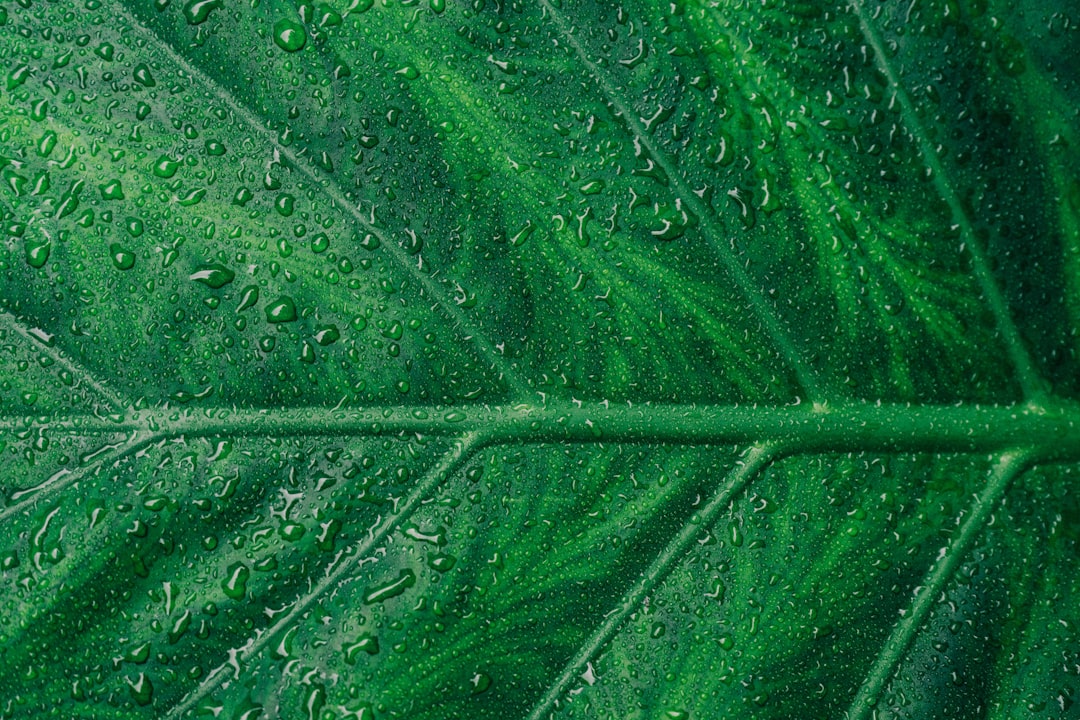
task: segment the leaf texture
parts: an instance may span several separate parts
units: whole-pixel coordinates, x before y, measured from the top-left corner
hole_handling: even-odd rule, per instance
[[[0,1],[0,612],[0,718],[778,718],[1076,717],[1080,669],[1077,471],[1080,460],[1080,212],[1077,13],[1067,4],[970,0],[807,2],[538,0],[169,1]]]

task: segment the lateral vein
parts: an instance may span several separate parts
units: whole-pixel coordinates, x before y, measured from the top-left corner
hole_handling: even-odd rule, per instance
[[[684,557],[704,528],[712,525],[737,494],[756,478],[781,450],[779,443],[754,446],[742,457],[734,469],[724,479],[714,496],[695,514],[697,522],[686,522],[626,593],[616,608],[604,615],[605,619],[584,642],[543,696],[527,715],[528,720],[541,720],[548,717],[559,701],[583,673],[588,663],[602,651],[632,614],[641,608],[644,600],[670,573],[680,559]]]
[[[374,225],[361,211],[356,202],[348,199],[335,181],[326,177],[312,165],[310,160],[278,142],[254,113],[230,92],[201,69],[191,64],[167,42],[136,19],[123,3],[114,3],[122,6],[139,33],[156,44],[169,60],[200,81],[262,139],[288,160],[294,167],[332,200],[335,205],[347,212],[360,227],[378,238],[394,262],[402,269],[419,282],[425,294],[434,299],[436,307],[441,310],[462,333],[465,339],[473,342],[508,384],[518,398],[529,397],[528,383],[489,339],[480,332],[439,283],[410,260],[408,254],[381,229]]]
[[[732,251],[721,241],[723,233],[716,223],[713,211],[702,202],[689,186],[673,162],[655,143],[605,73],[589,56],[567,22],[548,0],[541,0],[541,4],[565,39],[603,92],[608,97],[622,121],[670,179],[677,191],[677,195],[701,221],[704,236],[712,250],[720,259],[777,348],[791,367],[802,390],[811,402],[821,399],[822,394],[811,371],[764,297],[754,286],[749,276]]]
[[[235,663],[255,657],[273,640],[294,624],[315,601],[330,589],[339,585],[357,566],[357,559],[364,559],[408,518],[445,478],[484,444],[485,438],[479,433],[470,433],[459,438],[435,466],[424,475],[407,496],[397,513],[388,517],[371,530],[365,538],[337,556],[322,579],[306,593],[296,598],[289,610],[279,620],[230,654],[230,659],[213,670],[194,691],[167,713],[166,719],[179,718],[224,682],[229,670],[235,669]]]
[[[886,685],[893,676],[915,636],[925,623],[947,584],[951,580],[1013,480],[1027,468],[1032,456],[1024,452],[1013,452],[1002,455],[994,467],[983,491],[975,496],[967,510],[966,517],[942,556],[934,564],[916,590],[910,607],[893,629],[863,682],[847,714],[847,720],[864,720],[871,715]]]
[[[56,348],[47,345],[31,333],[28,328],[9,312],[0,309],[0,327],[4,327],[31,342],[44,353],[54,362],[77,377],[91,389],[114,410],[122,411],[126,404],[123,398],[112,389],[95,377],[89,369],[73,360]]]
[[[971,217],[963,205],[904,86],[888,55],[881,38],[872,24],[869,14],[862,0],[850,0],[850,6],[857,16],[862,34],[873,50],[876,64],[887,79],[899,104],[902,118],[914,138],[937,191],[949,208],[953,221],[959,229],[964,244],[971,256],[976,279],[994,317],[996,325],[1003,338],[1009,358],[1014,368],[1025,399],[1034,402],[1042,400],[1046,394],[1046,387],[1021,337],[1002,291],[994,277],[986,252],[975,232]]]

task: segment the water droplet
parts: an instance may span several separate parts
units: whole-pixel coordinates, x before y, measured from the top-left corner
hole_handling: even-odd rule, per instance
[[[241,312],[252,307],[258,302],[259,296],[259,288],[254,285],[247,285],[242,291],[240,304],[237,309],[237,312]]]
[[[301,524],[291,522],[287,522],[280,526],[278,531],[280,536],[287,541],[294,542],[302,538],[306,531],[306,527]]]
[[[217,263],[213,264],[199,266],[188,278],[202,283],[213,289],[218,289],[232,282],[235,277],[235,273],[226,267]]]
[[[347,663],[351,664],[355,664],[357,655],[362,652],[372,656],[379,652],[379,642],[376,636],[369,634],[365,634],[358,637],[356,641],[345,648],[345,658]]]
[[[275,207],[280,215],[284,217],[288,217],[292,215],[294,210],[295,197],[289,194],[283,193],[276,198]]]
[[[30,74],[30,67],[26,64],[20,64],[11,70],[8,75],[6,81],[6,88],[9,92],[17,88],[27,80]]]
[[[120,180],[116,179],[100,186],[99,189],[103,199],[108,200],[123,200],[125,197]]]
[[[152,167],[152,171],[155,176],[166,179],[172,178],[176,173],[180,165],[178,161],[172,159],[165,155],[161,155]]]
[[[400,595],[407,589],[415,584],[416,577],[414,572],[409,569],[401,570],[397,579],[367,588],[364,594],[363,600],[364,604],[371,604],[383,601]]]
[[[244,563],[240,562],[236,562],[229,567],[226,578],[222,581],[221,586],[226,595],[235,600],[242,600],[246,592],[246,584],[250,576],[250,571]]]
[[[205,197],[207,190],[204,188],[198,188],[190,191],[183,197],[177,200],[178,204],[185,207],[189,207],[199,204]]]
[[[340,338],[340,332],[335,324],[319,326],[315,334],[315,339],[320,345],[325,346],[332,344]]]
[[[38,156],[46,157],[51,154],[57,143],[57,134],[53,131],[50,130],[43,134],[43,135],[38,142],[37,149]]]
[[[149,677],[144,673],[140,673],[135,679],[126,679],[132,696],[138,705],[142,706],[146,706],[151,703],[154,689]]]
[[[32,243],[28,241],[25,246],[26,260],[27,264],[36,269],[43,267],[46,263],[49,257],[51,249],[51,242],[47,241],[36,243]]]
[[[433,532],[424,532],[418,526],[411,525],[406,528],[404,532],[407,537],[418,541],[441,546],[446,544],[446,539],[444,531],[440,530]]]
[[[308,692],[304,700],[303,708],[308,720],[319,720],[320,714],[326,701],[326,691],[324,686],[319,683],[312,683],[311,688]]]
[[[134,73],[133,74],[137,82],[146,87],[152,87],[156,86],[156,82],[152,75],[148,66],[146,63],[139,63],[134,69]]]
[[[429,557],[428,562],[429,567],[439,572],[446,572],[452,569],[456,563],[456,559],[454,556],[446,554],[442,554]]]
[[[222,4],[221,0],[189,0],[185,5],[183,9],[183,14],[189,25],[199,25],[206,21],[209,17],[212,11],[221,8]]]
[[[293,20],[287,19],[281,19],[275,23],[273,30],[273,37],[276,45],[287,52],[297,52],[305,46],[307,39],[306,31],[302,25]]]
[[[283,295],[266,307],[265,311],[267,322],[272,323],[283,323],[295,321],[297,318],[297,313],[294,301],[288,296]]]
[[[483,672],[478,672],[470,679],[473,694],[480,694],[488,690],[492,683],[492,678],[487,674]]]
[[[340,25],[343,19],[341,15],[334,10],[329,4],[324,3],[319,5],[317,9],[318,25],[321,27],[331,27]]]
[[[150,652],[151,642],[145,642],[140,645],[130,650],[126,655],[124,659],[127,662],[137,664],[143,664],[148,660]]]
[[[168,640],[170,644],[176,644],[179,640],[186,632],[190,625],[192,614],[190,610],[186,610],[174,623],[168,634]]]
[[[580,192],[584,195],[593,195],[602,191],[605,186],[605,182],[599,179],[595,179],[585,183],[580,188]]]
[[[242,186],[235,194],[232,201],[233,204],[242,207],[246,205],[254,196],[251,190]]]
[[[117,243],[110,244],[110,254],[113,264],[117,269],[125,271],[130,269],[135,265],[136,257],[134,253],[125,249]]]

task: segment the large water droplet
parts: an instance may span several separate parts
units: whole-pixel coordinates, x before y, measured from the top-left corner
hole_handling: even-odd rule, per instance
[[[288,296],[283,295],[266,307],[266,318],[268,323],[282,323],[295,321],[297,317],[297,313],[294,301]]]
[[[297,52],[305,46],[307,39],[306,31],[302,25],[290,19],[281,19],[275,23],[273,30],[273,37],[276,45],[287,52]]]
[[[206,21],[209,17],[212,11],[221,8],[222,4],[221,0],[190,0],[185,5],[183,9],[183,14],[187,22],[191,25],[198,25]]]
[[[235,273],[223,265],[217,264],[199,266],[188,278],[202,283],[213,289],[218,289],[232,282],[235,277]]]

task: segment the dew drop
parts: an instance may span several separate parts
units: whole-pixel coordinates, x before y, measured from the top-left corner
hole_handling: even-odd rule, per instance
[[[379,651],[379,642],[376,636],[369,634],[365,634],[358,637],[356,641],[345,648],[345,658],[347,663],[351,665],[355,664],[357,657],[361,652],[370,655],[376,655]]]
[[[323,346],[328,346],[340,339],[340,332],[336,325],[331,324],[320,326],[317,330],[314,337],[317,343]]]
[[[222,4],[221,0],[189,0],[185,5],[183,9],[183,14],[188,24],[193,26],[201,24],[208,19],[212,11],[221,8]]]
[[[149,677],[145,673],[141,673],[134,679],[128,679],[127,681],[131,694],[133,698],[139,706],[146,706],[151,703],[154,689]]]
[[[273,30],[273,38],[276,45],[283,50],[287,52],[297,52],[305,46],[307,39],[306,31],[301,24],[289,19],[281,19],[275,23]]]
[[[110,255],[113,263],[116,268],[123,271],[129,270],[135,265],[136,257],[134,253],[125,249],[117,243],[110,244]]]
[[[200,282],[213,289],[218,289],[232,282],[235,277],[235,273],[226,267],[217,263],[213,264],[199,266],[188,278]]]
[[[364,604],[371,604],[383,601],[400,595],[415,584],[415,573],[409,569],[403,569],[395,580],[369,587],[365,591],[363,599]]]
[[[241,562],[236,562],[228,568],[227,575],[221,585],[223,590],[228,597],[238,601],[243,598],[246,592],[246,584],[250,576],[250,570]]]
[[[25,247],[26,259],[27,264],[36,269],[43,267],[46,263],[49,257],[51,249],[51,243],[48,241],[38,243],[27,243]]]
[[[142,85],[149,88],[156,86],[156,82],[147,64],[145,63],[139,63],[134,70],[134,78]]]
[[[283,295],[269,305],[265,310],[267,322],[272,323],[283,323],[295,321],[297,318],[297,313],[295,304],[292,298]]]
[[[178,161],[172,159],[165,155],[161,155],[152,167],[152,171],[155,176],[166,179],[172,178],[176,173],[180,165]]]
[[[259,296],[259,288],[255,285],[248,285],[241,291],[241,302],[237,309],[237,312],[241,312],[252,307],[258,302]]]

